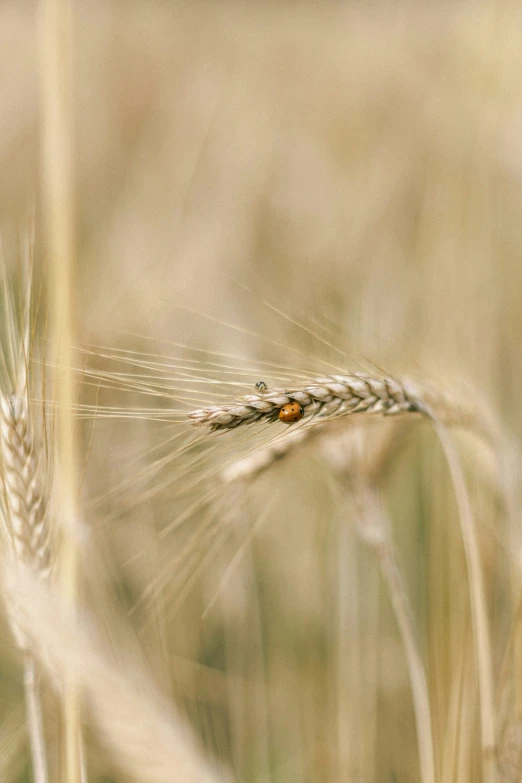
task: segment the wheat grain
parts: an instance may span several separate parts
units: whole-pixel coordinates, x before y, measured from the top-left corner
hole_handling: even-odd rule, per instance
[[[276,420],[282,407],[290,402],[297,402],[303,407],[305,415],[323,418],[345,416],[357,413],[377,413],[385,415],[393,415],[410,412],[419,413],[427,412],[425,406],[414,390],[392,378],[374,378],[358,374],[349,374],[318,378],[300,387],[275,389],[267,393],[247,395],[234,402],[209,406],[192,411],[188,416],[195,426],[209,425],[211,431],[234,429],[239,426],[262,421],[271,422]]]

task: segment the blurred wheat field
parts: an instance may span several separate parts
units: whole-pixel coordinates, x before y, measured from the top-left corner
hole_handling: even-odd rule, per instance
[[[0,9],[0,217],[3,263],[0,333],[2,584],[0,664],[0,782],[196,781],[378,783],[518,783],[522,778],[521,612],[522,530],[519,509],[522,274],[522,15],[515,3],[461,4],[236,3],[220,2],[89,3],[72,5],[71,67],[74,198],[70,218],[74,248],[66,361],[52,342],[63,320],[50,263],[45,117],[39,8],[29,3],[5,3]],[[268,419],[222,432],[191,426],[189,413],[207,406],[248,405],[354,374],[403,381],[425,406],[396,416],[319,414],[317,396],[301,422],[289,427]],[[67,420],[60,387],[74,378],[77,480],[68,532],[60,529],[69,479],[60,426]],[[61,606],[64,540],[74,552],[73,606]],[[56,559],[50,577],[41,551],[40,522]],[[32,255],[34,259],[32,303],[22,269]],[[35,735],[43,741],[47,772],[35,762]],[[261,379],[268,394],[241,404]],[[79,757],[78,777],[67,767],[70,751]],[[32,705],[41,698],[42,730]]]

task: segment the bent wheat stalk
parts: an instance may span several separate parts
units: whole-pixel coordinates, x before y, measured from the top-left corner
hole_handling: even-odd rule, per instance
[[[209,426],[212,431],[232,429],[244,425],[263,421],[271,422],[276,420],[282,407],[291,402],[298,402],[304,410],[304,415],[322,418],[344,416],[362,412],[392,415],[410,412],[425,413],[424,405],[413,389],[395,379],[370,377],[359,374],[347,374],[318,378],[300,387],[275,389],[266,393],[247,395],[232,403],[214,405],[192,411],[188,416],[195,426]]]

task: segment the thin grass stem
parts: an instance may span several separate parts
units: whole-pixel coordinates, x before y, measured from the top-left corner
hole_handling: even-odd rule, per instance
[[[429,694],[426,673],[420,649],[411,605],[403,576],[396,558],[390,532],[390,522],[383,508],[376,489],[364,485],[358,489],[357,505],[360,521],[357,530],[360,538],[374,553],[377,557],[381,573],[387,588],[404,649],[411,686],[417,733],[419,760],[422,783],[436,783],[436,771]]]
[[[27,721],[33,768],[34,783],[48,783],[48,776],[45,743],[38,677],[34,660],[31,655],[24,655],[24,685]]]
[[[76,505],[78,468],[76,451],[75,388],[72,347],[74,343],[72,274],[74,267],[75,230],[73,168],[73,121],[71,81],[72,57],[71,9],[69,0],[41,0],[41,81],[43,128],[42,156],[45,216],[50,289],[50,312],[54,342],[56,366],[65,368],[56,375],[55,398],[57,409],[56,438],[57,462],[60,472],[57,506],[60,510],[59,523],[63,533],[60,557],[60,579],[64,597],[71,610],[77,603],[77,575],[76,528],[78,516]],[[80,754],[80,722],[78,696],[73,683],[65,681],[63,690],[64,734],[64,748],[65,760],[62,779],[68,783],[80,783],[82,778]]]
[[[458,454],[445,426],[433,416],[433,423],[448,465],[458,505],[461,530],[466,558],[476,661],[478,673],[478,685],[480,700],[480,719],[483,771],[485,783],[494,783],[496,778],[495,769],[495,718],[491,644],[483,574],[480,557],[477,531],[461,464]]]

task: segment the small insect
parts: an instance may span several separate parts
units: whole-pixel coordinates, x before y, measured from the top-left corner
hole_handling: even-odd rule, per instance
[[[288,423],[293,423],[298,421],[302,418],[304,414],[304,410],[302,406],[297,402],[286,403],[280,410],[279,413],[279,418],[281,422]]]
[[[262,393],[266,392],[268,388],[266,383],[264,381],[260,380],[255,384],[255,388]]]

